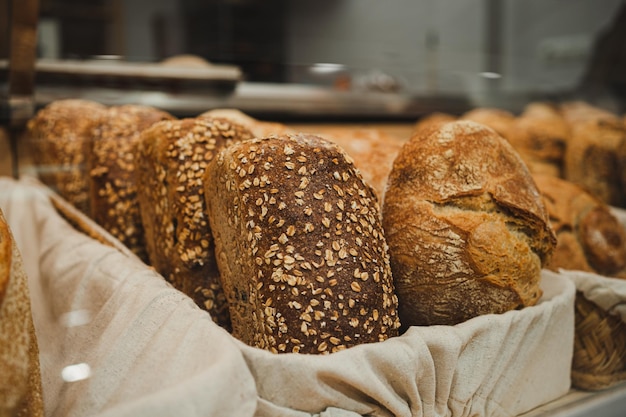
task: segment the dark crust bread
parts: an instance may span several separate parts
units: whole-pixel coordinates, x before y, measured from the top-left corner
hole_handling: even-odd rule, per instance
[[[383,224],[390,249],[391,265],[399,301],[400,318],[403,326],[459,323],[475,316],[490,313],[500,313],[536,303],[542,293],[539,287],[540,271],[556,244],[556,238],[549,224],[547,214],[533,180],[521,159],[508,142],[489,127],[469,121],[450,122],[425,136],[415,136],[403,147],[394,164],[383,206]]]
[[[556,271],[560,268],[571,270],[579,270],[593,272],[607,276],[623,277],[626,273],[626,232],[617,219],[612,215],[608,206],[599,199],[575,184],[565,180],[548,176],[535,175],[535,180],[545,202],[552,226],[557,236],[558,242],[554,254],[546,268]]]
[[[148,258],[144,240],[144,233],[137,198],[137,190],[135,178],[136,157],[135,152],[136,143],[141,132],[158,121],[173,119],[172,115],[152,107],[137,105],[123,105],[108,108],[105,114],[93,129],[93,138],[87,153],[87,165],[89,182],[91,214],[94,221],[125,245],[143,261],[148,263]]]
[[[66,99],[52,102],[37,112],[27,125],[29,139],[32,151],[33,161],[36,166],[39,179],[84,213],[91,217],[89,199],[89,189],[88,176],[86,172],[86,160],[87,146],[91,138],[92,130],[95,125],[106,112],[106,106],[89,100],[73,99]]]
[[[379,206],[372,187],[367,185],[349,157],[337,145],[313,135],[298,134],[258,139],[237,143],[222,151],[208,168],[205,194],[211,227],[215,237],[217,258],[224,290],[229,301],[234,335],[247,344],[275,352],[330,353],[363,343],[378,342],[398,334],[397,301],[390,272],[387,247],[380,222]]]
[[[178,120],[167,120],[158,122],[142,132],[137,147],[138,158],[137,171],[138,197],[146,239],[146,245],[151,265],[178,289],[193,298],[198,305],[209,312],[214,320],[226,329],[230,329],[228,309],[219,280],[219,272],[216,265],[212,233],[206,216],[203,181],[206,166],[215,156],[220,149],[238,141],[252,138],[251,132],[239,125],[225,119],[211,118],[191,118]]]

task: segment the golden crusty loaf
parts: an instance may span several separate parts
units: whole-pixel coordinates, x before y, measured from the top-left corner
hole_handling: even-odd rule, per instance
[[[552,257],[546,267],[556,271],[560,268],[574,270],[580,270],[594,272],[605,276],[626,277],[626,232],[618,221],[611,213],[608,206],[600,200],[573,183],[562,179],[541,175],[535,175],[534,179],[544,199],[550,218],[551,224],[556,234],[558,242]]]
[[[622,181],[623,172],[626,168],[621,161],[626,157],[620,153],[626,151],[623,143],[626,139],[626,130],[620,118],[612,113],[583,102],[568,102],[561,105],[561,112],[571,128],[572,136],[565,153],[564,162],[564,178],[578,185],[599,198],[607,204],[619,207],[626,207],[626,194],[624,190],[626,185]]]
[[[516,127],[527,132],[519,137],[526,139],[526,142],[521,142],[513,145],[527,164],[531,173],[552,175],[558,177],[562,176],[564,154],[570,137],[570,127],[560,113],[557,106],[544,102],[532,102],[526,106],[523,112],[516,120]]]
[[[212,233],[205,212],[203,178],[207,165],[220,149],[236,141],[252,138],[252,134],[241,126],[224,119],[210,118],[191,118],[178,120],[166,120],[155,123],[141,133],[137,146],[138,163],[137,168],[137,193],[146,240],[146,245],[151,265],[176,288],[193,298],[198,305],[209,312],[216,323],[229,330],[228,308],[219,281],[219,272],[216,265]]]
[[[352,159],[368,185],[372,186],[379,200],[382,201],[389,173],[394,160],[402,145],[401,141],[378,129],[370,128],[342,129],[335,129],[329,128],[318,134],[323,138],[331,141],[339,145]]]
[[[412,135],[413,136],[420,134],[424,134],[429,132],[440,127],[444,124],[450,122],[454,121],[458,118],[448,113],[440,112],[433,112],[419,119],[414,125]]]
[[[43,183],[49,186],[84,213],[90,216],[89,192],[88,176],[86,172],[86,146],[91,139],[93,127],[106,112],[106,107],[98,103],[80,99],[65,99],[52,102],[40,110],[28,123],[28,134],[31,140],[33,161],[37,169],[38,176]]]
[[[22,260],[18,250],[12,238],[9,228],[0,209],[0,416],[44,416],[38,345],[31,314],[29,290],[27,278],[22,267]]]
[[[93,139],[88,145],[87,162],[90,196],[90,210],[93,220],[119,240],[142,260],[148,263],[148,258],[144,240],[144,233],[137,198],[137,188],[135,178],[136,157],[135,152],[136,143],[142,131],[157,122],[175,118],[168,113],[149,106],[137,105],[111,106],[93,129]]]
[[[403,326],[443,324],[455,324],[481,314],[496,313],[535,304],[542,293],[539,287],[540,271],[556,244],[556,239],[548,221],[547,213],[531,176],[519,156],[507,142],[493,130],[483,125],[468,121],[449,122],[426,136],[413,137],[403,148],[394,163],[383,205],[383,223],[389,247],[393,275],[399,302],[400,318]]]
[[[260,138],[235,144],[223,150],[207,169],[205,195],[223,287],[229,302],[234,336],[248,344],[275,352],[330,353],[359,344],[384,340],[398,334],[397,302],[389,267],[387,247],[380,222],[379,207],[372,188],[365,183],[349,158],[337,145],[313,135],[298,134],[278,137]]]

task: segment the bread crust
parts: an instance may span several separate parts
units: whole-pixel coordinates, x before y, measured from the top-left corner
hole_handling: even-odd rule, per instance
[[[193,298],[200,307],[208,311],[217,323],[229,330],[231,325],[228,310],[219,279],[219,273],[215,259],[213,237],[206,214],[203,178],[207,165],[215,156],[220,149],[240,140],[253,138],[247,129],[226,119],[212,118],[189,118],[178,120],[165,120],[156,123],[142,132],[137,145],[138,161],[137,181],[138,185],[138,197],[146,239],[146,245],[151,265],[178,289]]]
[[[86,161],[87,147],[92,138],[92,130],[95,125],[106,112],[106,106],[92,101],[79,99],[56,100],[38,111],[36,115],[27,124],[28,133],[32,146],[33,161],[37,168],[38,176],[43,183],[49,186],[77,208],[90,217],[89,188],[88,176],[86,170]]]
[[[137,188],[135,178],[136,155],[135,150],[137,141],[141,132],[158,121],[175,119],[171,114],[152,107],[140,105],[111,106],[93,129],[93,140],[88,144],[87,162],[90,196],[90,210],[93,220],[119,240],[142,260],[148,263],[148,255],[145,247],[144,234],[137,198]]]
[[[470,121],[455,121],[447,124],[425,136],[414,136],[403,148],[394,162],[383,206],[383,224],[390,249],[391,265],[399,301],[400,319],[404,326],[416,325],[455,324],[481,314],[496,313],[535,304],[542,293],[539,287],[540,271],[557,243],[539,194],[526,166],[510,144],[489,127]]]
[[[223,150],[208,168],[205,194],[211,227],[214,232],[217,258],[224,290],[229,301],[234,335],[245,343],[274,352],[330,353],[363,343],[378,342],[398,334],[397,301],[390,272],[388,253],[379,215],[379,208],[373,189],[366,183],[347,155],[336,145],[315,135],[296,134],[241,142]]]
[[[602,275],[621,277],[626,276],[626,232],[617,219],[611,213],[607,205],[577,185],[562,179],[536,174],[534,178],[546,204],[552,226],[555,231],[558,241],[554,255],[546,267],[557,272],[559,268],[594,272]]]

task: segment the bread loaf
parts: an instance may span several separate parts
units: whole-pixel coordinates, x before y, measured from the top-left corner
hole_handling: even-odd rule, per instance
[[[441,112],[435,112],[429,114],[418,120],[415,124],[413,128],[412,136],[415,136],[419,134],[425,134],[442,126],[443,124],[454,121],[458,118],[450,114]]]
[[[239,124],[251,131],[254,137],[264,137],[272,135],[277,135],[281,134],[294,133],[290,128],[282,123],[258,120],[237,109],[225,108],[208,110],[197,117],[215,117],[227,119]]]
[[[226,296],[229,302],[234,336],[248,344],[274,352],[329,353],[363,343],[381,341],[398,334],[397,302],[389,267],[387,248],[379,216],[379,207],[372,188],[365,183],[349,158],[337,145],[313,135],[298,134],[243,141],[224,149],[208,167],[205,185],[208,213],[215,240],[217,259]]]
[[[319,133],[318,136],[336,143],[348,154],[362,175],[366,183],[373,188],[379,200],[382,201],[389,173],[392,167],[393,162],[402,145],[401,141],[378,129],[368,128],[344,129],[332,129],[325,129],[323,133]]]
[[[623,173],[626,168],[621,161],[626,158],[622,153],[626,148],[623,144],[626,139],[626,130],[620,118],[611,113],[585,103],[574,102],[564,104],[561,108],[562,113],[569,124],[572,132],[572,136],[565,153],[564,162],[564,178],[580,186],[587,191],[601,199],[606,204],[619,207],[626,207],[626,194],[624,190],[626,185],[622,182]]]
[[[535,180],[545,202],[550,218],[551,224],[556,234],[558,242],[552,258],[546,267],[557,272],[559,268],[594,272],[605,276],[626,277],[626,232],[619,222],[611,213],[607,205],[578,186],[566,180],[542,175],[534,175]]]
[[[523,112],[516,120],[516,128],[526,133],[519,136],[527,141],[512,144],[526,163],[532,173],[552,175],[558,177],[562,177],[563,161],[566,147],[570,137],[570,128],[559,112],[557,107],[549,103],[539,102],[532,102],[526,106]]]
[[[444,324],[452,325],[482,314],[502,312],[535,304],[542,293],[539,286],[540,272],[554,248],[556,241],[540,196],[526,166],[511,146],[493,130],[483,125],[468,121],[449,122],[426,136],[414,136],[403,148],[395,160],[383,206],[383,224],[389,246],[392,270],[399,302],[400,319],[403,326]]]
[[[135,178],[135,169],[136,161],[135,148],[140,132],[161,120],[174,119],[170,114],[152,107],[140,105],[110,106],[93,130],[93,139],[88,145],[87,162],[90,196],[90,210],[93,220],[119,240],[142,260],[148,262],[144,239],[144,233],[137,198],[137,188]]]
[[[32,416],[39,417],[44,416],[38,344],[31,313],[29,290],[27,277],[23,270],[21,257],[13,239],[3,214],[0,209],[0,416]]]
[[[158,122],[142,132],[137,145],[138,162],[137,167],[137,193],[146,240],[146,246],[151,265],[176,288],[193,298],[198,305],[210,313],[215,322],[230,330],[230,323],[226,302],[219,280],[219,272],[216,264],[212,234],[206,215],[203,181],[206,166],[220,149],[234,142],[251,138],[252,134],[246,129],[225,119],[192,118],[177,120],[166,120]]]
[[[91,139],[94,126],[106,112],[106,107],[98,103],[86,100],[76,99],[66,99],[52,102],[38,112],[27,124],[28,135],[32,144],[33,161],[36,166],[38,176],[43,183],[49,186],[81,211],[91,217],[89,200],[88,177],[86,170],[86,147]]]

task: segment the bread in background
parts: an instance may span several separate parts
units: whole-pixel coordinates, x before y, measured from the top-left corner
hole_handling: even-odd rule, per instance
[[[225,108],[208,110],[197,117],[215,117],[228,119],[245,127],[252,132],[253,136],[256,137],[261,138],[273,135],[279,135],[289,133],[295,133],[287,126],[281,123],[268,121],[259,120],[237,109]]]
[[[526,140],[513,145],[527,164],[531,173],[550,175],[558,177],[563,176],[563,162],[566,148],[571,136],[569,125],[561,115],[557,106],[546,102],[531,102],[525,107],[523,112],[516,119],[516,128],[527,132],[519,137]]]
[[[397,301],[390,272],[387,248],[379,216],[379,206],[373,190],[363,179],[343,150],[335,144],[314,135],[298,134],[240,142],[225,148],[209,166],[205,183],[205,197],[224,289],[229,302],[234,336],[248,344],[274,352],[330,353],[364,343],[381,341],[398,334]]]
[[[148,263],[148,258],[144,238],[144,234],[137,197],[137,185],[135,179],[135,171],[137,163],[136,144],[142,131],[159,121],[173,119],[172,115],[156,108],[142,105],[123,105],[109,107],[93,129],[93,139],[88,143],[87,162],[90,196],[90,210],[93,220],[119,240],[142,260]]]
[[[91,140],[93,128],[106,113],[106,106],[92,101],[80,99],[64,99],[52,102],[38,111],[34,117],[27,123],[27,136],[31,145],[32,156],[39,179],[58,193],[69,202],[90,217],[89,188],[88,175],[86,171],[86,147]]]
[[[419,134],[424,134],[437,129],[446,123],[457,120],[457,117],[447,113],[443,112],[433,112],[421,118],[416,122],[413,128],[412,136],[415,136]]]
[[[137,146],[137,194],[150,264],[176,288],[194,299],[196,304],[210,313],[214,321],[226,329],[231,329],[228,308],[221,286],[214,251],[213,236],[206,213],[204,179],[206,167],[220,149],[238,141],[252,138],[252,133],[242,126],[225,119],[213,118],[189,118],[177,120],[166,120],[155,123],[141,133]]]
[[[552,226],[556,234],[558,242],[552,258],[546,267],[557,272],[561,268],[565,269],[586,271],[612,277],[626,277],[626,231],[616,218],[612,215],[607,205],[580,187],[566,180],[543,175],[535,175],[534,178],[545,202]]]
[[[612,113],[583,102],[569,102],[561,105],[561,113],[570,126],[572,135],[565,152],[564,163],[564,178],[580,186],[587,191],[601,199],[606,204],[622,208],[626,207],[626,185],[623,181],[624,171],[626,167],[623,162],[626,158],[624,154],[626,147],[623,143],[626,139],[626,129],[621,119]]]
[[[536,304],[542,292],[539,286],[541,269],[549,259],[556,243],[543,202],[526,166],[511,145],[493,130],[481,124],[469,121],[457,121],[445,124],[439,129],[423,136],[415,136],[403,147],[394,163],[383,205],[383,224],[388,244],[402,325],[453,325],[482,314],[499,313]]]

